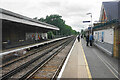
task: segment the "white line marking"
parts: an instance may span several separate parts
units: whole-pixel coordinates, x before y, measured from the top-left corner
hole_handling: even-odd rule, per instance
[[[105,51],[111,55],[113,54],[111,52],[107,50],[95,43],[94,44]]]
[[[114,76],[120,80],[118,77],[110,68],[103,60],[104,59],[100,59],[102,58],[100,57],[95,53],[97,56],[104,64],[114,75]]]
[[[118,71],[106,60],[102,58],[104,62],[106,62],[117,74],[120,75]]]
[[[118,71],[105,59],[104,60],[115,72],[119,75],[120,75]],[[108,53],[112,54],[112,53],[105,49],[95,43],[95,45],[96,45],[101,48],[107,51],[108,51]],[[102,59],[103,61],[103,58]]]
[[[76,41],[76,39],[68,55],[62,68],[57,78],[57,80],[61,80],[60,79],[62,76],[62,74],[65,68],[70,56],[73,49],[75,45]]]

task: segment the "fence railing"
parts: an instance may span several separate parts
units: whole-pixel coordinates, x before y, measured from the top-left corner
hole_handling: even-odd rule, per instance
[[[114,20],[109,21],[105,23],[102,23],[98,25],[93,27],[93,29],[101,28],[102,27],[116,23],[119,23],[119,20],[118,19],[114,19]]]

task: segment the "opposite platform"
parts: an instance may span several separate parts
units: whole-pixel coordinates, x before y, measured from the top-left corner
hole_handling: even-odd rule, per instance
[[[84,52],[81,44],[81,40],[80,42],[76,41],[75,42],[66,60],[64,64],[58,77],[58,79],[62,80],[61,79],[69,78],[73,79],[73,78],[77,79],[81,79],[86,78],[87,79],[91,79],[91,75],[88,65]]]
[[[60,40],[71,37],[72,36],[66,36],[68,37],[64,37],[53,39],[51,40],[38,43],[32,44],[27,45],[14,48],[2,51],[0,51],[1,52],[0,55],[1,56],[9,54],[15,52],[26,49],[31,48],[37,46],[43,45],[46,44]]]

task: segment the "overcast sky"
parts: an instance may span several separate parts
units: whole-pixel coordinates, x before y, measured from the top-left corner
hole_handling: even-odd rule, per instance
[[[90,23],[82,23],[82,21],[89,20],[90,20],[90,15],[86,15],[86,13],[92,13],[93,17],[93,21],[98,21],[99,19],[100,13],[102,2],[107,1],[116,1],[114,0],[0,0],[0,8],[2,8],[19,14],[32,18],[36,17],[41,18],[41,17],[45,18],[47,16],[45,15],[57,14],[61,15],[64,20],[65,20],[66,24],[71,26],[74,30],[79,31],[82,29],[83,29],[87,28]]]

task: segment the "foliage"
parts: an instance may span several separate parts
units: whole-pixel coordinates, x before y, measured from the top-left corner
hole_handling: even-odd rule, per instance
[[[85,32],[82,28],[81,33],[81,35],[85,36]]]
[[[61,35],[65,35],[63,36],[70,35],[75,35],[79,33],[77,32],[71,28],[71,26],[65,24],[65,22],[62,18],[62,16],[58,15],[49,15],[51,16],[46,16],[45,20],[44,18],[37,19],[39,20],[39,21],[47,23],[55,26],[59,28],[60,30],[56,32],[56,31],[49,32],[48,34],[51,38],[51,35],[59,35],[57,34]]]
[[[48,34],[48,38],[51,39],[55,37],[55,36],[51,30],[50,32],[46,33]]]
[[[45,22],[45,19],[43,18],[41,18],[37,20],[40,20],[38,21]]]

